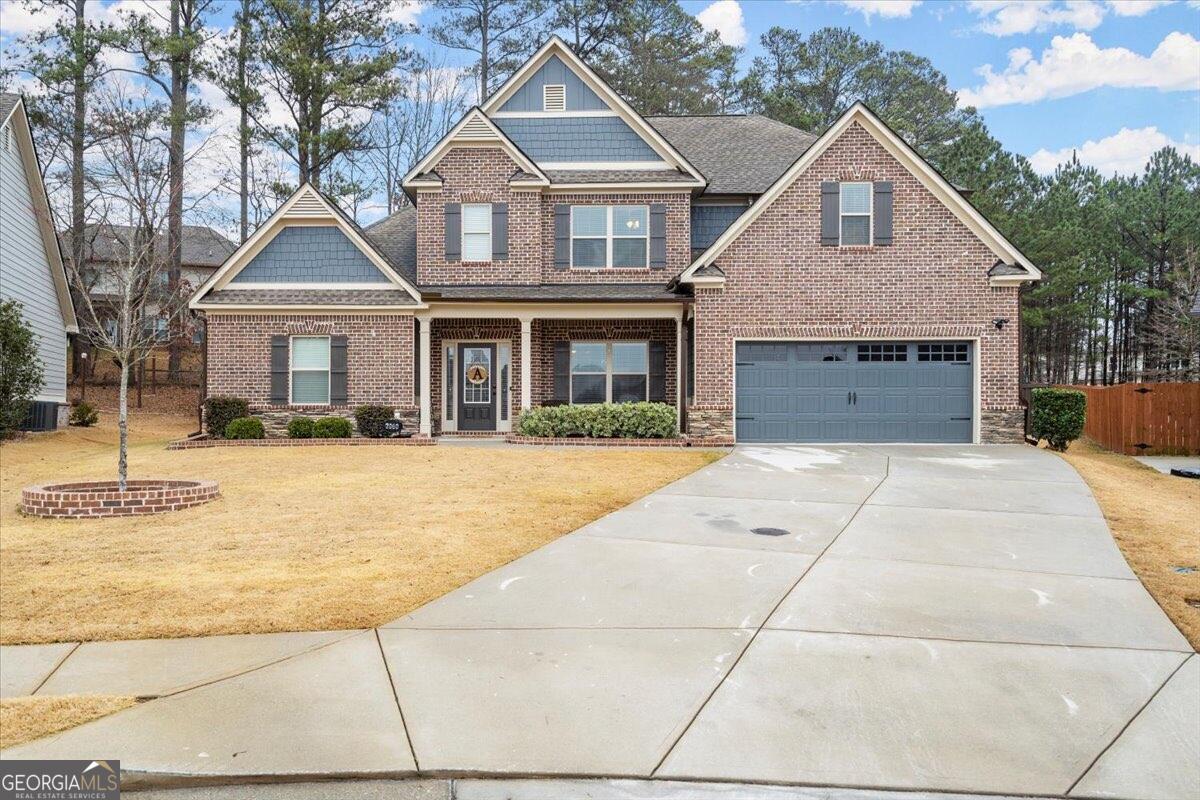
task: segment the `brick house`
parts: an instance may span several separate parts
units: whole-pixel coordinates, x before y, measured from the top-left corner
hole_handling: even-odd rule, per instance
[[[864,106],[856,105],[819,137],[758,116],[641,117],[558,38],[553,38],[482,105],[471,109],[404,179],[413,205],[363,230],[309,185],[301,188],[196,292],[191,305],[208,317],[210,395],[240,395],[276,432],[293,415],[341,414],[364,402],[393,405],[409,426],[425,435],[470,431],[510,431],[521,410],[543,404],[646,400],[675,404],[687,435],[751,442],[999,442],[1020,440],[1018,289],[1041,273],[952,187]]]

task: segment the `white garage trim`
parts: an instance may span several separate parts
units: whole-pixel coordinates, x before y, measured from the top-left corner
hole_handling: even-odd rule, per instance
[[[907,336],[840,337],[832,336],[733,337],[730,352],[733,427],[736,442],[737,398],[737,347],[739,343],[778,342],[802,342],[806,343],[837,342],[863,343],[892,341],[901,342],[926,342],[941,341],[968,342],[974,356],[972,360],[972,444],[981,444],[981,339],[977,336]],[[864,444],[860,442],[834,443],[835,444]],[[799,444],[794,441],[780,444]],[[826,445],[831,443],[820,443]]]

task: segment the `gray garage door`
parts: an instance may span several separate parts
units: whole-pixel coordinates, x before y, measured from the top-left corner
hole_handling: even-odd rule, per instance
[[[970,442],[972,438],[973,347],[967,342],[741,342],[736,348],[736,434],[738,442]]]

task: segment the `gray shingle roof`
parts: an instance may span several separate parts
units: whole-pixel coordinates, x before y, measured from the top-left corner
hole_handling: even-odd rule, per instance
[[[707,194],[760,194],[766,191],[801,154],[817,140],[817,136],[760,115],[713,115],[675,117],[653,116],[646,118],[708,181]]]
[[[6,119],[10,113],[20,100],[20,95],[12,93],[0,93],[0,120]]]
[[[218,267],[238,248],[236,244],[218,232],[206,226],[194,225],[183,225],[183,234],[181,262],[183,266],[204,267]],[[90,224],[85,227],[86,258],[90,261],[109,261],[128,246],[133,230],[130,226]],[[63,232],[60,236],[64,256],[69,257],[72,251],[69,232]],[[166,235],[165,231],[156,236],[155,247],[166,251]]]
[[[408,206],[385,218],[367,227],[363,232],[365,236],[388,261],[399,274],[411,283],[416,284],[416,267],[417,257],[416,232],[417,214],[415,206]]]
[[[690,182],[694,180],[691,176],[676,170],[547,170],[546,174],[552,184],[597,183],[637,183],[650,181],[661,182]]]
[[[310,289],[231,289],[225,288],[212,292],[204,298],[204,303],[221,304],[267,305],[350,305],[373,306],[416,305],[407,291],[399,288],[392,289],[344,290]]]
[[[424,299],[462,300],[569,301],[632,302],[678,301],[680,296],[666,289],[664,283],[624,284],[555,284],[484,286],[422,286],[422,295]]]

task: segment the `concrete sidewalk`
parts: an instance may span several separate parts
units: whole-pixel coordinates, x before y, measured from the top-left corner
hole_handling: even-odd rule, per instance
[[[2,753],[5,758],[120,758],[131,784],[196,779],[454,774],[587,776],[752,782],[952,792],[1190,800],[1200,794],[1200,661],[1126,566],[1086,485],[1061,458],[1027,447],[862,446],[854,447],[743,447],[716,463],[374,631],[0,648],[0,683],[7,694],[105,692],[160,698],[70,731]]]

